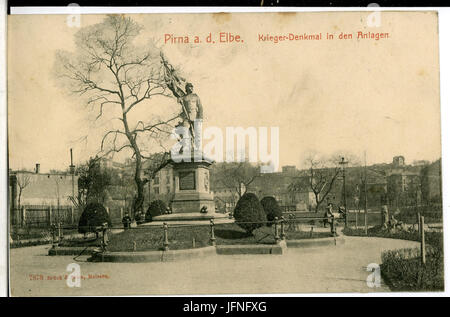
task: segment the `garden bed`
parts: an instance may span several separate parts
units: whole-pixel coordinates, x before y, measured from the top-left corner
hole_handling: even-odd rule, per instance
[[[108,252],[160,251],[164,249],[164,231],[162,227],[144,226],[130,229],[114,234],[109,235],[109,242],[107,248]],[[274,234],[274,227],[263,228],[262,233],[254,235],[248,233],[243,229],[234,223],[226,223],[224,224],[216,224],[214,228],[216,245],[220,246],[235,245],[247,246],[251,245],[255,246],[269,246],[275,244]],[[168,235],[169,249],[173,250],[196,249],[211,246],[211,232],[210,226],[186,225],[169,225],[168,230]],[[58,245],[58,247],[70,248],[71,247],[77,248],[91,246],[100,246],[102,238],[97,239],[91,234],[88,238],[64,239]],[[330,233],[328,229],[327,231],[307,231],[292,231],[286,232],[286,239],[291,240],[296,240],[326,238],[330,238]]]
[[[409,257],[402,252],[389,251],[382,254],[381,274],[387,285],[394,291],[444,291],[444,262],[442,254],[439,251],[435,252],[431,252],[428,248],[428,253],[426,257],[426,263],[423,265],[420,257]]]
[[[367,229],[367,236],[364,228],[360,228],[356,229],[355,228],[347,227],[343,229],[343,234],[349,236],[359,236],[376,237],[387,238],[407,240],[414,241],[419,241],[419,235],[417,231],[395,230],[396,231],[382,230],[380,226],[376,226]]]
[[[16,248],[43,245],[52,243],[52,232],[50,228],[13,228],[10,235],[12,240],[10,243],[10,248]],[[77,229],[65,229],[64,232],[65,235],[77,235]]]
[[[112,252],[125,251],[141,251],[162,250],[164,245],[163,229],[160,227],[154,227],[148,226],[144,228],[139,226],[137,229],[130,229],[120,233],[110,236],[110,240],[107,249]],[[179,225],[171,227],[169,223],[168,232],[169,250],[177,250],[206,247],[211,245],[210,238],[210,226],[201,226]],[[215,225],[215,236],[217,245],[259,244],[270,244],[276,242],[259,241],[252,235],[247,233],[237,225],[232,222],[227,224],[219,224]]]
[[[426,264],[422,266],[420,255],[418,248],[410,249],[403,249],[383,252],[382,256],[381,273],[387,285],[394,291],[444,291],[444,266],[443,243],[443,234],[439,232],[425,232],[426,252]],[[377,237],[408,240],[413,241],[419,241],[419,235],[417,231],[407,231],[401,230],[391,231],[383,229],[380,226],[368,229],[367,237]],[[344,228],[344,235],[357,236],[366,236],[364,229],[356,229]]]

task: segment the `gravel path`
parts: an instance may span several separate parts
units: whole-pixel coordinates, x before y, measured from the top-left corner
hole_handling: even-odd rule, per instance
[[[85,263],[86,257],[80,257],[77,262],[70,256],[46,256],[49,246],[28,247],[11,250],[11,290],[13,296],[123,295],[152,294],[222,294],[297,293],[336,292],[385,292],[390,290],[383,284],[378,288],[368,288],[366,279],[370,273],[365,270],[370,263],[381,263],[380,254],[384,250],[419,246],[416,242],[392,239],[353,237],[346,237],[344,245],[312,248],[290,248],[285,255],[220,255],[177,262],[135,263]],[[74,262],[80,264],[82,277],[81,287],[68,288],[64,279],[67,265]]]

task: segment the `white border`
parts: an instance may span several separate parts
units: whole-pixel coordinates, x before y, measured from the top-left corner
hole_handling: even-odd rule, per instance
[[[428,11],[432,10],[437,11],[449,10],[445,7],[418,7],[414,8],[408,7],[390,7],[386,8],[380,7],[340,7],[94,7],[96,6],[88,7],[67,6],[65,7],[31,7],[10,7],[10,14],[72,14],[76,13],[87,14],[108,14],[119,13],[128,14],[151,13],[206,13],[229,12],[310,12],[323,11],[327,12],[340,11],[367,11],[371,12],[376,11]]]
[[[200,13],[223,12],[290,12],[351,11],[439,11],[439,30],[440,72],[442,150],[443,203],[444,223],[445,228],[450,228],[449,217],[444,215],[450,210],[450,195],[446,192],[450,185],[450,127],[445,126],[446,120],[450,115],[450,93],[447,86],[450,81],[450,8],[434,7],[406,8],[379,8],[375,7],[329,8],[313,7],[307,8],[275,7],[11,7],[11,14],[72,14],[76,13],[89,14],[122,13],[130,14],[135,13]],[[320,296],[324,297],[337,296],[349,296],[354,295],[368,297],[376,297],[389,295],[394,296],[448,296],[450,292],[449,262],[450,252],[449,236],[448,232],[444,231],[445,245],[445,279],[446,291],[439,293],[349,293],[339,294],[335,293],[313,294],[256,294],[228,295],[237,297],[244,296],[274,297],[285,296]],[[0,130],[0,139],[4,146],[0,151],[0,177],[6,181],[7,164],[3,160],[6,155],[6,76],[5,39],[0,40],[0,118],[3,124]],[[0,255],[0,277],[7,275],[6,267],[2,265],[7,262],[3,251]],[[3,181],[0,186],[0,199],[6,202],[7,194],[7,183]],[[0,225],[7,230],[6,212],[2,211],[0,218]],[[3,14],[0,18],[0,31],[6,35],[6,23]],[[6,246],[6,235],[2,234],[0,238],[0,246]],[[0,0],[0,11],[6,12],[5,3]],[[0,280],[0,297],[6,290]],[[201,295],[191,297],[203,297]]]
[[[8,277],[8,246],[9,240],[7,232],[8,232],[8,218],[9,212],[7,206],[8,192],[7,177],[8,179],[7,154],[7,109],[6,105],[7,101],[6,96],[6,69],[7,65],[6,58],[6,38],[7,33],[6,20],[6,1],[0,1],[0,123],[0,183],[0,201],[4,203],[0,207],[0,233],[0,261],[0,296],[7,296],[8,292],[8,279],[3,277]]]

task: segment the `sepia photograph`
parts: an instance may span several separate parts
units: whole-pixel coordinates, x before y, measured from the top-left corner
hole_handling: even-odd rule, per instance
[[[443,203],[441,160],[441,110],[438,11],[405,11],[264,12],[101,14],[14,14],[7,17],[8,222],[9,236],[9,288],[11,296],[82,296],[373,293],[444,292]],[[184,311],[230,312],[249,309],[233,302],[221,307],[186,302]],[[266,310],[260,303],[255,310]]]

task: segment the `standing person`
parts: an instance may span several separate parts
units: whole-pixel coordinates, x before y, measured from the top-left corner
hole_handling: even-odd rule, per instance
[[[104,223],[102,226],[102,250],[103,252],[106,251],[106,248],[109,243],[108,228],[108,223]]]
[[[344,222],[344,224],[347,216],[347,215],[345,207],[341,206],[340,206],[338,210],[340,218],[342,218]]]
[[[122,219],[122,222],[125,230],[130,228],[131,221],[132,221],[128,213],[128,211]]]
[[[324,228],[326,227],[327,223],[332,223],[331,220],[333,217],[333,213],[332,209],[333,207],[332,203],[328,203],[327,208],[326,206],[326,211],[324,215],[324,221],[323,219],[324,224]]]

